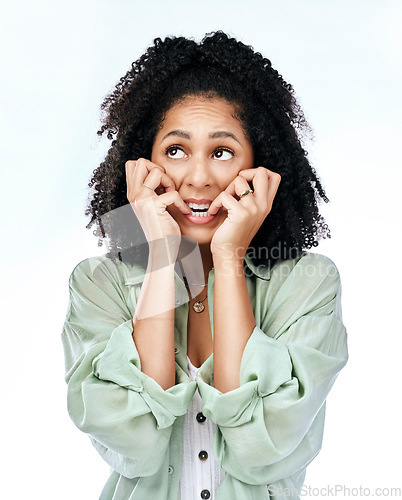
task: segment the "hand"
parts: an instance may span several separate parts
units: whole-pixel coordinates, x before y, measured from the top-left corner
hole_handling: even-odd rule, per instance
[[[270,211],[281,180],[280,175],[263,167],[241,170],[238,175],[228,186],[211,204],[208,210],[208,214],[215,214],[222,206],[228,213],[227,217],[215,233],[211,242],[211,250],[214,260],[218,258],[243,260],[249,245],[266,217]],[[248,182],[252,182],[254,192],[242,197],[239,195],[251,187]]]
[[[140,223],[152,251],[155,243],[163,239],[167,243],[168,236],[179,236],[176,238],[170,238],[170,255],[173,260],[172,250],[177,252],[180,242],[180,238],[181,232],[178,224],[165,208],[170,205],[174,204],[179,210],[186,214],[191,213],[190,209],[176,190],[174,182],[166,173],[164,168],[148,160],[141,158],[136,161],[127,161],[125,165],[126,171],[127,193],[127,197]],[[142,185],[145,184],[150,187]]]

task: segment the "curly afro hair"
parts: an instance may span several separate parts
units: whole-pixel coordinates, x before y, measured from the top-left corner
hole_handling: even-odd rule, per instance
[[[281,175],[282,179],[271,211],[250,244],[248,255],[256,265],[271,265],[278,260],[295,257],[304,249],[316,247],[321,238],[330,237],[329,229],[318,209],[321,200],[329,201],[314,169],[310,164],[301,142],[304,133],[311,130],[295,97],[293,89],[272,66],[269,60],[245,44],[219,31],[205,36],[200,43],[183,37],[156,38],[153,45],[137,60],[102,103],[103,125],[97,133],[100,137],[105,133],[112,142],[105,159],[94,172],[88,186],[93,189],[85,214],[92,216],[87,228],[97,222],[96,234],[102,246],[102,238],[109,238],[110,248],[109,257],[114,258],[128,248],[122,235],[123,229],[117,230],[111,225],[107,231],[100,217],[128,204],[125,165],[128,159],[150,158],[153,142],[166,113],[173,104],[190,95],[218,96],[233,104],[254,150],[255,165],[262,165]]]

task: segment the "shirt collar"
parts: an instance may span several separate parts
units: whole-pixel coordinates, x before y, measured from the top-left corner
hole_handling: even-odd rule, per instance
[[[253,262],[250,257],[246,254],[244,260],[246,265],[254,275],[261,279],[266,280],[270,280],[271,274],[271,269],[269,266],[261,264],[257,266]]]
[[[256,276],[261,279],[266,280],[270,280],[271,272],[271,267],[264,265],[255,265],[249,256],[246,254],[244,261],[248,269]],[[145,269],[137,264],[133,264],[135,265],[129,267],[129,271],[125,280],[125,285],[135,285],[143,282],[145,275]],[[245,271],[247,276],[251,276],[249,272]]]

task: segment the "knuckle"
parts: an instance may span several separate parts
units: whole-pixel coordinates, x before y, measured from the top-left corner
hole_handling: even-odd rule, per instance
[[[129,160],[125,162],[125,166],[126,170],[131,167],[135,166],[135,161],[133,160]]]
[[[147,161],[146,159],[142,158],[138,158],[136,161],[136,166],[139,167],[144,167],[146,165]]]
[[[250,213],[250,212],[243,207],[242,206],[239,215],[240,219],[246,221],[249,219]]]
[[[252,216],[256,216],[257,215],[259,211],[257,206],[254,205],[250,207],[250,213]]]
[[[154,164],[150,162],[148,162],[148,166],[151,172],[154,171],[163,171],[161,172],[165,171],[158,165]]]
[[[160,177],[160,171],[159,171],[156,169],[151,169],[149,173],[148,174],[148,179],[155,179]]]
[[[160,179],[166,176],[165,172],[158,166],[152,166],[151,164],[149,175],[151,175],[153,179]]]

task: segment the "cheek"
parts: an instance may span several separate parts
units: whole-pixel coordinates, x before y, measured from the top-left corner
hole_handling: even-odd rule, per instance
[[[165,161],[164,162],[165,158],[164,154],[158,151],[153,149],[151,155],[151,159],[150,157],[151,162],[156,164],[156,165],[164,167],[166,173],[170,179],[174,182],[175,188],[176,189],[177,189],[179,181],[177,174],[174,170],[173,168],[169,167]]]
[[[161,160],[158,157],[158,156],[157,152],[153,149],[152,148],[151,156],[150,160],[155,163],[158,163],[158,159]]]
[[[172,168],[168,168],[170,167],[161,163],[160,164],[165,168],[166,172],[166,175],[173,181],[175,189],[178,190],[179,186],[181,185],[182,181],[178,175],[178,173]]]
[[[235,171],[227,172],[219,176],[218,183],[221,189],[225,190],[228,186],[238,175],[239,169]]]

